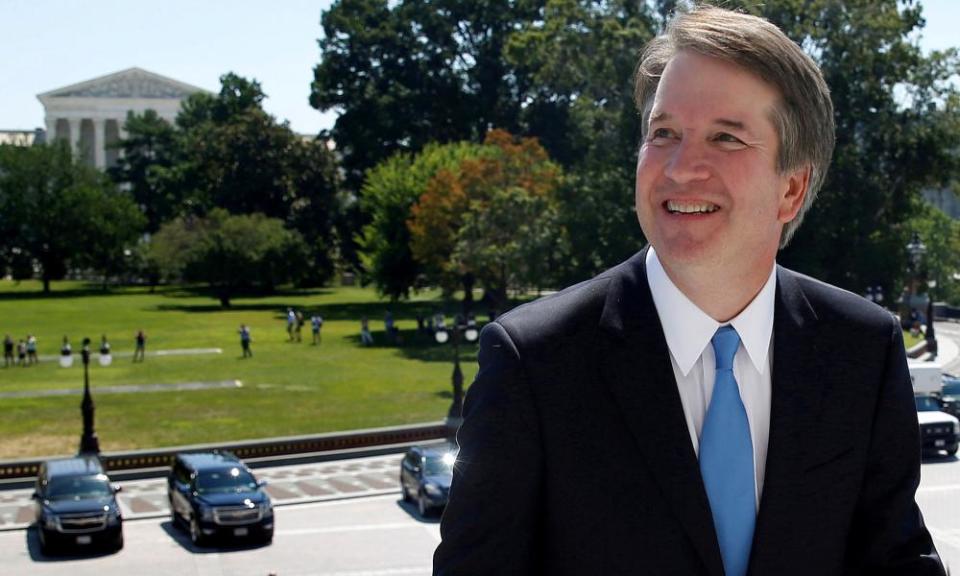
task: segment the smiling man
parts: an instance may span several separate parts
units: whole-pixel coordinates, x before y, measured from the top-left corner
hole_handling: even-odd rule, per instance
[[[436,575],[802,575],[867,574],[942,575],[944,571],[915,502],[920,457],[917,420],[899,327],[890,314],[856,296],[775,265],[776,252],[791,239],[823,181],[833,148],[833,113],[828,89],[816,64],[772,24],[759,18],[707,6],[676,15],[664,34],[647,45],[638,68],[636,97],[644,125],[636,176],[636,210],[649,246],[626,262],[593,279],[510,312],[483,329],[479,372],[467,395],[452,488],[434,561]]]

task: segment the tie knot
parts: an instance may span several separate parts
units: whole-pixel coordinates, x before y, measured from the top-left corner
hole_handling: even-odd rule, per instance
[[[733,366],[733,360],[740,343],[740,338],[734,327],[727,325],[719,328],[711,340],[716,358],[716,369],[721,370],[732,370]]]

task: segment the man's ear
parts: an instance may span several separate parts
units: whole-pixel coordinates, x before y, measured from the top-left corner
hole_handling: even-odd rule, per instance
[[[812,165],[805,165],[790,172],[786,181],[786,187],[783,191],[780,200],[780,207],[778,216],[781,223],[786,224],[794,219],[802,207],[808,191],[812,172]]]

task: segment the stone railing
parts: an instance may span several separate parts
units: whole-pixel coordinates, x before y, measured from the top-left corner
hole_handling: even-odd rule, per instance
[[[176,453],[218,450],[230,451],[253,467],[344,458],[354,456],[382,454],[401,451],[411,445],[448,438],[452,431],[443,422],[416,425],[392,427],[333,433],[194,445],[124,452],[101,453],[100,458],[108,472],[113,476],[129,478],[159,476],[171,466]],[[36,476],[43,459],[0,461],[0,482],[21,480]]]

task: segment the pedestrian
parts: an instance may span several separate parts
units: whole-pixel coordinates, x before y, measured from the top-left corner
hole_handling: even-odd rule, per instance
[[[321,330],[323,323],[323,318],[319,313],[315,313],[311,318],[311,324],[313,340],[312,345],[319,345],[321,342]]]
[[[144,331],[140,328],[135,337],[135,350],[133,358],[133,362],[143,362],[145,355],[145,346],[146,336]]]
[[[242,358],[252,357],[253,355],[251,348],[252,339],[249,327],[245,324],[241,324],[239,331],[241,347],[242,349]]]
[[[288,307],[286,319],[287,323],[286,327],[288,335],[288,341],[292,342],[295,339],[294,332],[296,321],[296,314],[292,307]]]
[[[73,365],[72,347],[69,341],[68,336],[64,335],[60,352],[61,357],[59,362],[62,367],[68,368]]]
[[[369,325],[368,318],[364,315],[361,320],[361,343],[365,346],[369,346],[373,344],[373,339],[371,334],[369,330]]]
[[[18,365],[26,368],[27,362],[26,363],[27,356],[27,346],[24,340],[20,339],[17,344],[18,360]]]
[[[305,323],[304,315],[301,310],[297,310],[295,314],[295,339],[298,343],[302,341],[302,329]]]
[[[27,337],[26,345],[27,355],[27,364],[34,364],[38,363],[37,348],[37,341],[36,337],[31,334]]]
[[[392,312],[387,309],[384,319],[385,333],[389,342],[393,343],[395,339],[394,326],[394,318]]]
[[[920,476],[919,428],[901,330],[892,315],[860,297],[777,265],[776,256],[800,225],[827,173],[836,137],[829,89],[816,62],[774,25],[759,17],[707,5],[682,6],[640,55],[634,90],[640,126],[634,205],[647,246],[592,280],[514,309],[483,328],[477,375],[467,394],[457,438],[459,450],[432,570],[435,576],[494,574],[563,576],[629,574],[688,576],[908,574],[912,576],[943,576],[944,569],[915,499]],[[510,489],[502,490],[503,471],[509,470]]]
[[[4,367],[8,367],[13,365],[15,361],[14,358],[14,342],[10,334],[6,334],[4,340],[3,346],[4,350]]]

